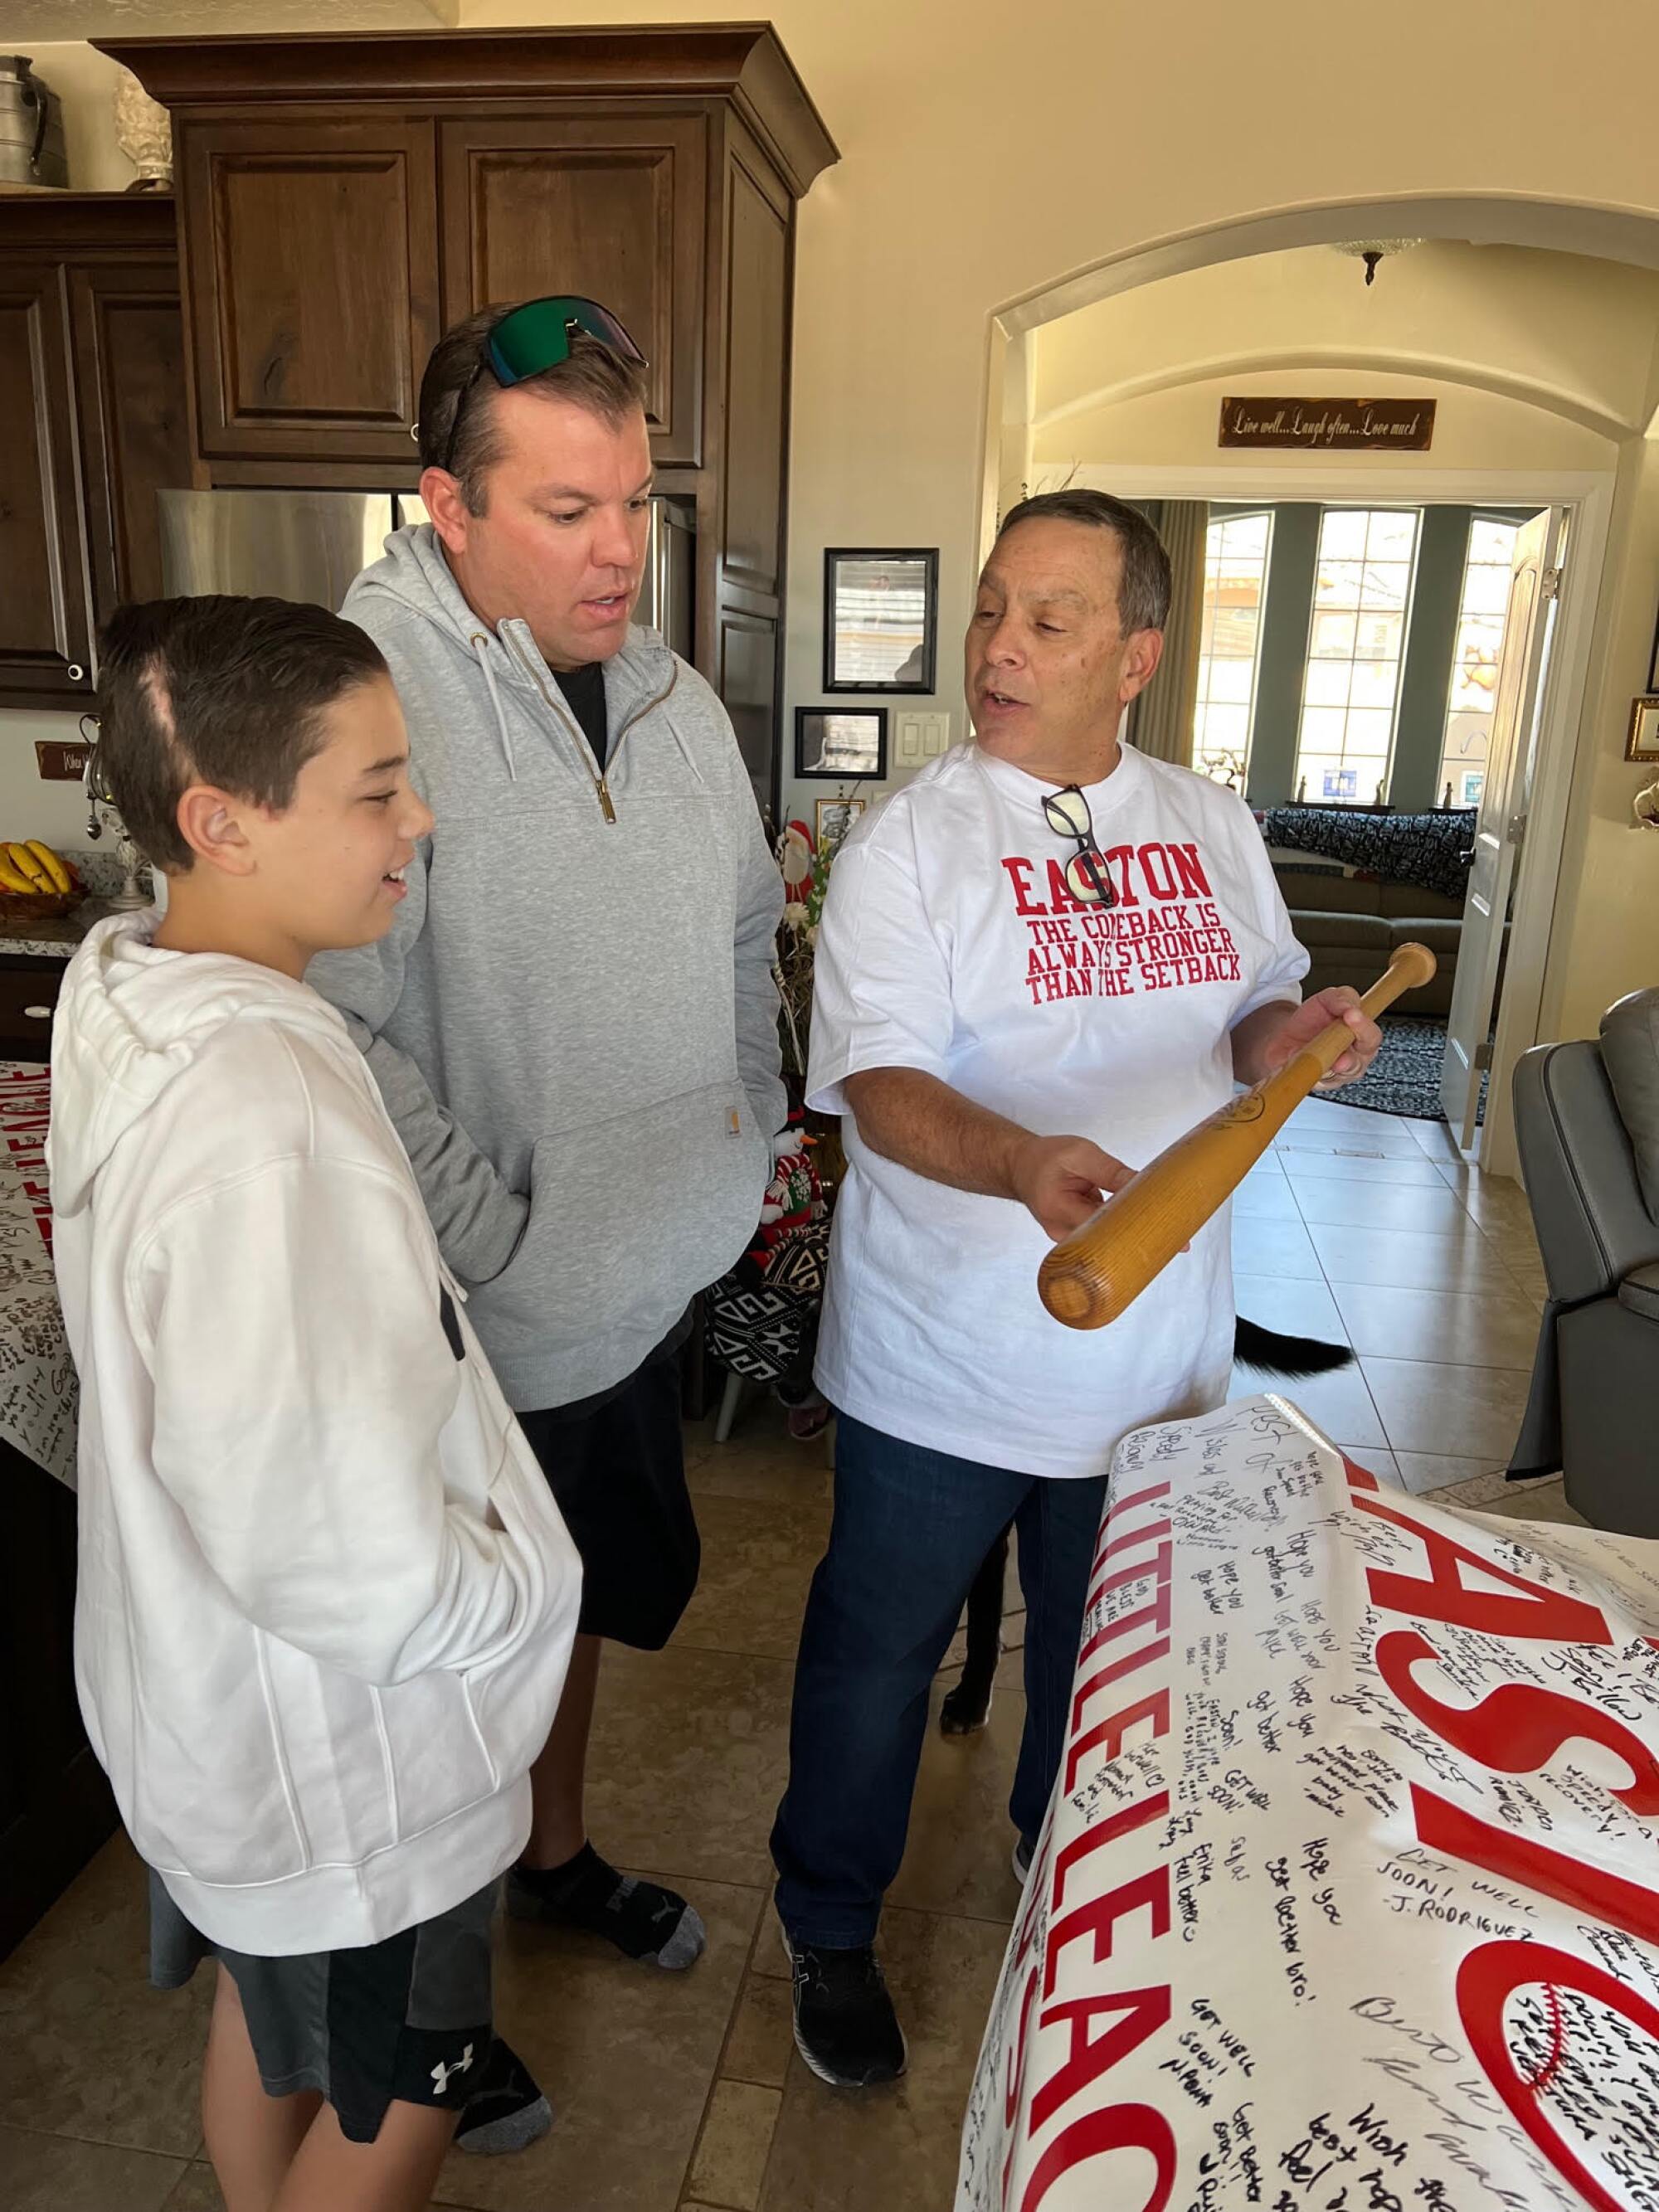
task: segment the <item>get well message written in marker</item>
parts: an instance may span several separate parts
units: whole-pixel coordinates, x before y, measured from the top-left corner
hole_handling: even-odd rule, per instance
[[[1269,1398],[1133,1434],[1120,1448],[1092,1579],[1059,1785],[1010,1942],[964,2128],[957,2212],[1659,2212],[1659,1544],[1457,1511],[1378,1486]]]

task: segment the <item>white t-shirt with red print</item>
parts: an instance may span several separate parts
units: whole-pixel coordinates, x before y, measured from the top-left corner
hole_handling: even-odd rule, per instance
[[[971,746],[952,750],[856,826],[836,858],[817,945],[808,1097],[819,1111],[845,1112],[845,1079],[871,1067],[915,1067],[1037,1133],[1086,1136],[1133,1168],[1143,1164],[1232,1094],[1230,1030],[1264,1003],[1297,1000],[1309,957],[1295,940],[1255,821],[1240,797],[1194,773],[1123,750],[1115,771],[1085,793],[1118,901],[1109,910],[1079,902],[1062,873],[1076,847],[1048,826],[1041,799],[1054,787]],[[1056,1478],[1103,1474],[1118,1438],[1139,1424],[1203,1413],[1226,1398],[1233,1337],[1228,1209],[1225,1206],[1113,1325],[1078,1333],[1053,1320],[1039,1301],[1036,1279],[1048,1239],[1022,1205],[948,1188],[868,1150],[849,1114],[817,1369],[817,1386],[837,1408],[890,1435],[984,1464]]]

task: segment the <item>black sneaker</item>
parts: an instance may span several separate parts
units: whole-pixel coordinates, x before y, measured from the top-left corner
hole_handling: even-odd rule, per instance
[[[1035,1849],[1035,1839],[1021,1836],[1017,1840],[1012,1850],[1011,1863],[1015,1879],[1024,1887],[1028,1878]]]
[[[517,2055],[500,2037],[494,2039],[478,2086],[465,2103],[453,2139],[456,2148],[476,2154],[494,2155],[521,2149],[549,2132],[554,2118],[550,2101]]]
[[[872,1948],[826,1948],[794,1945],[785,1933],[785,1947],[792,1965],[794,2045],[811,2070],[825,2083],[842,2087],[862,2087],[895,2080],[907,2070],[907,2045]]]

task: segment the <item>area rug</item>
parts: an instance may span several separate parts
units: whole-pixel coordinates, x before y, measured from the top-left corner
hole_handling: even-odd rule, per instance
[[[1379,1113],[1444,1121],[1439,1091],[1446,1038],[1446,1021],[1440,1017],[1385,1014],[1379,1018],[1384,1040],[1366,1075],[1334,1094],[1342,1104]],[[1482,1103],[1477,1119],[1483,1117],[1486,1077],[1482,1076]]]

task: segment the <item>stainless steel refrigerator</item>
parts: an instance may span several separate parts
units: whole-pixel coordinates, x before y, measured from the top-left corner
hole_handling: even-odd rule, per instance
[[[411,495],[342,492],[239,490],[168,490],[160,493],[164,587],[169,595],[224,592],[310,600],[337,610],[355,575],[380,556],[385,538],[397,527],[427,519],[420,501]],[[672,500],[653,499],[645,573],[635,619],[662,634],[667,643],[687,659],[692,659],[695,538],[690,511]]]

